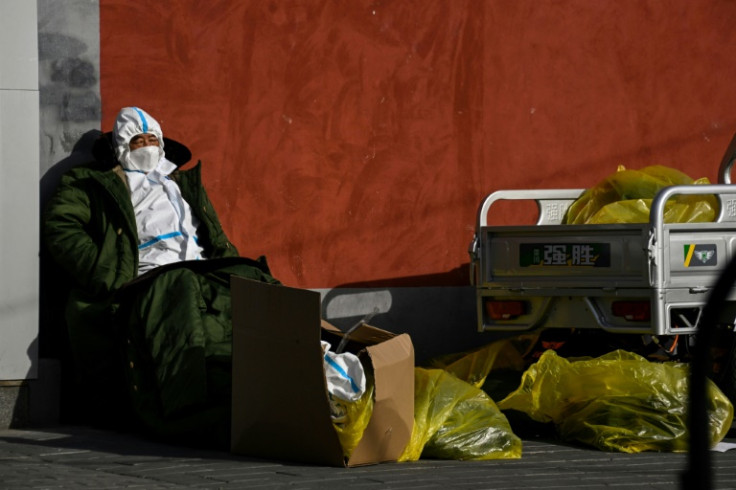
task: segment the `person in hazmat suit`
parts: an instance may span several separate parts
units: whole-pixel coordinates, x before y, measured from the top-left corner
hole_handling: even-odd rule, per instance
[[[77,382],[84,391],[109,395],[108,402],[96,410],[109,411],[109,417],[123,417],[132,412],[134,420],[152,433],[193,443],[209,443],[225,447],[229,442],[231,383],[232,328],[229,281],[232,274],[278,285],[263,256],[255,260],[239,256],[223,230],[202,183],[201,162],[186,170],[177,168],[192,156],[185,146],[164,137],[159,123],[140,107],[125,107],[119,112],[112,133],[104,133],[95,145],[95,162],[68,170],[46,206],[42,234],[49,255],[67,277],[70,285],[65,306],[65,318]]]

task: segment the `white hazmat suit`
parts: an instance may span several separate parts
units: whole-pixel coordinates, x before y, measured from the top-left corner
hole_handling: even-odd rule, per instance
[[[199,260],[204,259],[202,247],[198,246],[196,233],[198,222],[191,212],[190,206],[182,197],[178,186],[168,175],[178,167],[164,157],[163,136],[159,123],[143,110],[136,107],[126,107],[121,110],[116,120],[113,132],[116,154],[126,174],[131,194],[138,234],[139,267],[138,271],[139,275],[161,265],[187,260]],[[158,138],[159,146],[147,146],[130,151],[129,147],[130,141],[139,134],[153,134]]]

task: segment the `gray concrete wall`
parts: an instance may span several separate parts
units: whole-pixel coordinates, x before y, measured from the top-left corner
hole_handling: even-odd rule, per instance
[[[0,4],[0,226],[3,231],[0,249],[0,401],[0,427],[53,422],[59,417],[60,370],[58,360],[38,358],[43,343],[49,352],[59,339],[53,335],[43,336],[39,331],[44,323],[53,323],[57,311],[50,311],[43,302],[43,278],[39,279],[39,218],[41,207],[65,170],[89,158],[91,145],[90,131],[100,127],[99,66],[99,10],[97,0],[3,0]],[[47,327],[51,330],[63,326],[57,322]]]
[[[69,168],[91,158],[91,143],[101,125],[101,103],[99,81],[100,52],[99,41],[99,5],[97,0],[38,0],[38,72],[40,91],[40,148],[41,198],[43,203],[56,186],[60,175]]]
[[[2,234],[0,241],[0,428],[25,421],[28,413],[28,380],[38,376],[38,329],[39,307],[38,276],[38,233],[37,218],[39,211],[38,187],[39,171],[39,155],[37,138],[39,123],[38,56],[36,30],[36,2],[22,0],[5,0],[0,3],[0,227]]]
[[[39,211],[38,188],[39,171],[38,130],[39,93],[38,88],[38,55],[36,33],[36,3],[23,0],[4,0],[0,5],[0,228],[2,235],[0,246],[0,380],[20,380],[37,377],[38,300],[38,232],[37,219]]]
[[[40,96],[38,111],[39,124],[38,131],[40,186],[40,203],[42,207],[57,185],[62,174],[70,168],[90,160],[93,141],[98,136],[101,123],[101,102],[99,82],[99,4],[97,0],[37,0],[38,52],[38,81]],[[19,390],[19,395],[25,395],[25,400],[19,399],[16,404],[15,423],[48,424],[59,420],[63,384],[71,377],[69,370],[65,370],[69,356],[63,322],[58,320],[62,312],[59,293],[67,286],[56,282],[53,265],[41,248],[40,301],[40,353],[38,379],[28,382],[26,390]],[[26,412],[18,408],[26,406]]]

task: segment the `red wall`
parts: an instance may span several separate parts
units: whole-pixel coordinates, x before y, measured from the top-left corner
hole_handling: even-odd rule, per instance
[[[478,0],[280,0],[133,2],[126,0],[100,0],[102,124],[108,131],[120,106],[139,105],[161,121],[165,135],[186,143],[203,163],[204,180],[225,228],[244,256],[268,255],[274,274],[288,285],[313,288],[363,284],[445,285],[466,284],[467,246],[472,237],[477,206],[484,195],[499,188],[590,187],[623,164],[630,168],[661,163],[716,182],[718,164],[736,128],[736,2],[729,0],[610,1]],[[521,214],[504,208],[500,223],[516,223]]]

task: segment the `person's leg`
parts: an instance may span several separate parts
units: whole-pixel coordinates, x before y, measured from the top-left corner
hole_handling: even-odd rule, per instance
[[[256,267],[244,263],[197,272],[185,267],[167,270],[136,286],[135,294],[129,294],[118,315],[123,327],[131,396],[136,412],[149,428],[162,435],[175,436],[185,442],[213,442],[221,447],[229,442],[231,390],[232,321],[231,312],[230,277],[234,274],[266,282],[279,282]]]

